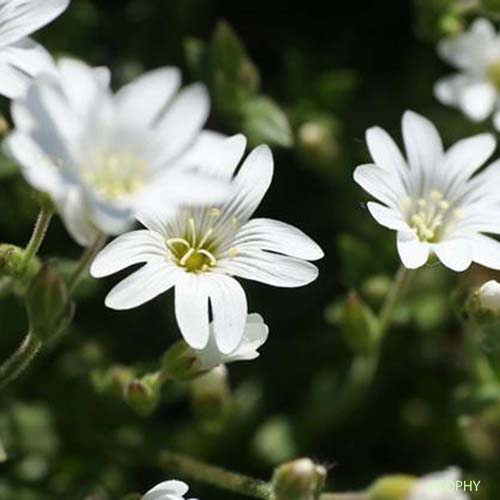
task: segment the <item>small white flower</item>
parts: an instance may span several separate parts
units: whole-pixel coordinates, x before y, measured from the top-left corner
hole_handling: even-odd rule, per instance
[[[407,500],[468,500],[469,496],[458,488],[456,483],[460,480],[461,474],[459,469],[455,467],[451,467],[443,471],[426,475],[416,481],[409,494]]]
[[[171,480],[160,483],[150,490],[143,496],[141,500],[185,500],[184,497],[187,493],[190,488],[183,482],[175,480]],[[192,500],[197,500],[195,499],[189,499]]]
[[[369,129],[367,133],[367,142],[374,164],[358,166],[354,173],[354,179],[363,189],[383,203],[368,202],[368,209],[378,223],[397,232],[397,248],[404,266],[411,269],[418,268],[426,263],[430,254],[434,253],[445,266],[455,271],[464,271],[474,262],[493,269],[500,269],[500,243],[482,233],[500,234],[500,160],[494,163],[475,176],[474,174],[492,154],[495,148],[495,139],[489,134],[483,134],[459,141],[444,153],[440,136],[432,123],[423,117],[412,112],[405,112],[403,119],[403,135],[408,161],[404,159],[396,144],[385,131],[377,127]]]
[[[482,121],[495,112],[494,119],[495,128],[500,129],[500,36],[491,22],[486,19],[476,19],[466,33],[442,40],[438,46],[438,52],[443,59],[458,69],[459,73],[444,78],[438,81],[435,87],[435,95],[444,104],[458,108],[471,119],[475,121]]]
[[[208,371],[222,364],[226,364],[238,361],[252,360],[259,357],[258,349],[265,343],[268,337],[269,329],[260,315],[254,313],[248,315],[242,339],[236,349],[229,354],[225,354],[219,350],[215,341],[215,336],[213,330],[213,321],[210,326],[210,335],[209,340],[205,348],[199,350],[193,349],[195,355],[199,364],[197,367],[203,371]]]
[[[227,194],[228,185],[193,173],[183,159],[192,148],[208,115],[209,99],[205,87],[199,84],[192,85],[179,92],[180,74],[176,68],[162,68],[145,74],[113,95],[109,86],[109,72],[101,68],[92,68],[77,60],[61,59],[56,75],[44,74],[33,81],[25,96],[12,102],[12,115],[16,128],[6,141],[7,152],[21,164],[24,176],[34,187],[51,195],[57,206],[68,230],[77,242],[85,246],[93,242],[98,230],[108,234],[116,235],[128,230],[134,222],[135,212],[154,206],[165,213],[170,213],[183,203],[201,203],[222,200]]]
[[[54,63],[52,58],[43,47],[28,37],[31,34],[52,21],[57,17],[68,7],[70,0],[0,0],[0,94],[11,98],[21,96],[26,90],[32,77],[46,71],[54,71]]]
[[[500,283],[494,280],[489,280],[491,281],[486,282],[479,288],[478,293],[478,297],[480,306],[485,309],[495,313],[500,313]]]
[[[114,309],[128,309],[139,306],[175,286],[175,311],[178,324],[187,343],[197,349],[204,349],[210,336],[209,319],[209,302],[211,306],[215,342],[222,353],[230,353],[238,346],[243,335],[247,314],[247,304],[245,292],[235,277],[248,279],[280,287],[297,287],[311,283],[318,276],[318,269],[308,261],[319,259],[324,255],[319,246],[298,229],[284,223],[264,218],[249,220],[270,186],[274,168],[272,154],[268,146],[260,146],[252,151],[234,177],[234,173],[245,151],[246,139],[239,135],[222,142],[206,158],[202,169],[222,180],[232,180],[232,194],[225,204],[201,208],[194,206],[186,207],[179,211],[174,218],[166,218],[155,210],[142,214],[140,220],[148,229],[126,234],[115,240],[98,255],[91,268],[94,277],[106,276],[138,263],[147,264],[116,286],[106,298],[107,306]]]

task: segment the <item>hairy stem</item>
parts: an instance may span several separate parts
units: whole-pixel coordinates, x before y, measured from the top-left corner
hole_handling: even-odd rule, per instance
[[[266,482],[233,472],[227,470],[180,454],[168,451],[163,451],[159,458],[159,463],[160,467],[191,479],[213,485],[222,489],[230,491],[254,498],[269,500],[273,499],[273,493],[270,485]]]
[[[0,366],[0,389],[4,388],[18,377],[27,367],[37,354],[42,346],[42,342],[41,339],[31,332],[29,332],[17,350],[13,353],[11,357]]]
[[[53,213],[51,209],[43,208],[40,212],[37,219],[31,238],[27,245],[25,250],[24,261],[25,266],[27,267],[32,258],[37,254],[42,243],[44,239],[50,223]]]
[[[106,235],[100,232],[94,243],[85,250],[80,259],[76,269],[70,278],[68,284],[68,293],[70,297],[78,286],[81,280],[87,272],[94,258],[104,245],[106,241]]]
[[[399,300],[400,300],[405,291],[410,275],[407,269],[402,264],[397,272],[394,280],[388,293],[379,315],[379,335],[381,340],[387,331],[393,319],[394,313]]]

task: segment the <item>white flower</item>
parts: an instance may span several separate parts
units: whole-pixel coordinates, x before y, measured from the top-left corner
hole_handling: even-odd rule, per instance
[[[494,280],[490,280],[482,285],[477,292],[480,306],[485,309],[495,313],[500,313],[500,283]]]
[[[495,140],[490,134],[483,134],[459,141],[445,153],[439,135],[430,121],[412,112],[405,112],[403,119],[403,136],[408,158],[407,162],[394,142],[385,131],[377,127],[369,129],[367,133],[367,143],[375,164],[358,166],[354,173],[354,179],[363,189],[383,203],[368,202],[368,208],[372,216],[382,225],[397,232],[397,245],[399,254],[404,266],[411,269],[420,267],[426,263],[430,254],[434,253],[445,266],[456,271],[464,271],[473,262],[495,269],[500,269],[500,243],[482,233],[500,234],[500,160],[494,163],[477,175],[473,175],[491,155],[495,148]]]
[[[178,324],[187,343],[197,349],[204,349],[210,336],[209,319],[209,301],[211,306],[215,342],[222,353],[231,353],[241,341],[247,316],[247,304],[245,292],[235,277],[248,279],[280,287],[297,287],[311,283],[318,276],[318,268],[307,261],[321,258],[323,253],[319,246],[298,229],[284,223],[264,218],[250,219],[270,186],[274,168],[272,155],[268,146],[260,146],[252,151],[232,180],[232,194],[225,204],[200,208],[192,206],[180,210],[174,218],[165,218],[154,210],[142,214],[140,220],[148,229],[128,233],[115,240],[98,255],[91,268],[94,277],[106,276],[138,263],[147,264],[114,288],[106,298],[107,306],[114,309],[128,309],[139,306],[175,286],[175,311]],[[239,134],[219,144],[206,158],[202,169],[223,180],[231,179],[244,153],[247,141]]]
[[[455,467],[451,467],[446,470],[426,475],[416,481],[409,494],[407,500],[468,500],[470,496],[461,491],[457,484],[461,477],[461,473],[459,469]]]
[[[204,348],[199,350],[193,349],[195,355],[197,360],[197,368],[203,371],[208,371],[222,364],[226,364],[238,361],[252,360],[259,357],[258,349],[265,343],[268,337],[269,329],[260,315],[254,313],[248,315],[247,320],[241,341],[234,351],[228,354],[223,353],[219,350],[215,341],[215,336],[213,330],[213,322],[210,326],[210,335],[208,343]]]
[[[68,7],[70,0],[0,0],[0,94],[11,98],[20,96],[25,92],[31,77],[46,71],[54,71],[54,60],[43,47],[27,37],[31,34],[52,21],[57,17]]]
[[[496,31],[492,23],[486,19],[477,19],[466,33],[440,41],[438,48],[438,52],[443,59],[458,69],[459,73],[439,80],[435,87],[435,95],[442,103],[458,108],[470,118],[475,121],[482,121],[495,112],[494,119],[495,127],[500,130],[500,36]]]
[[[209,110],[209,99],[205,87],[199,84],[192,85],[179,92],[180,74],[176,68],[162,68],[145,74],[113,95],[109,87],[109,72],[101,68],[95,69],[75,60],[61,59],[56,75],[43,75],[34,80],[26,95],[12,102],[12,113],[16,128],[6,142],[7,152],[21,164],[24,177],[36,188],[50,194],[57,205],[68,230],[77,242],[85,246],[93,242],[98,231],[115,235],[128,230],[133,223],[135,212],[153,206],[168,214],[180,204],[218,201],[227,195],[228,186],[191,172],[181,159],[198,139]]]
[[[175,480],[169,480],[171,481],[166,481],[159,484],[150,490],[143,496],[141,500],[185,500],[184,497],[187,493],[190,488],[183,482]],[[197,500],[195,499],[189,499],[192,500]]]

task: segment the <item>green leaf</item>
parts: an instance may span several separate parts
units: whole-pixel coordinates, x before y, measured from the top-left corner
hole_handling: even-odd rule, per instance
[[[293,137],[291,128],[287,116],[273,100],[266,96],[259,96],[249,100],[243,105],[241,110],[242,116],[242,125],[243,131],[252,145],[265,144],[287,147],[291,147],[293,143]]]

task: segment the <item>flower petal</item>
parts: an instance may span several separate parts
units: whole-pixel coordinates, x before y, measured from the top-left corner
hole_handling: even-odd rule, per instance
[[[460,97],[465,88],[471,85],[474,81],[470,76],[463,74],[455,74],[450,76],[445,77],[438,80],[434,87],[434,94],[441,103],[452,106],[458,106],[460,102]]]
[[[408,224],[404,221],[399,213],[395,210],[391,208],[386,207],[378,203],[374,202],[368,202],[367,207],[370,213],[375,220],[381,225],[390,229],[397,230],[409,230]]]
[[[0,94],[7,96],[9,98],[16,98],[25,94],[30,83],[32,77],[44,72],[55,72],[55,64],[49,53],[40,45],[28,38],[26,38],[6,47],[0,48],[0,70],[2,76],[0,80]]]
[[[243,252],[236,257],[229,259],[221,260],[220,267],[225,271],[239,277],[279,287],[292,288],[306,285],[314,281],[317,277],[319,273],[318,268],[314,265],[304,260],[256,250],[251,252]]]
[[[141,500],[163,500],[164,495],[169,495],[173,496],[182,497],[187,493],[189,489],[187,485],[183,482],[174,480],[171,480],[160,483],[150,490],[143,496]]]
[[[465,239],[460,239],[452,239],[439,243],[433,244],[432,249],[443,265],[454,271],[459,272],[465,271],[471,264],[472,260],[468,241]]]
[[[0,16],[1,20],[0,31],[0,45],[6,45],[19,40],[48,24],[61,14],[69,6],[70,0],[10,0],[0,4]]]
[[[361,165],[356,168],[353,175],[354,180],[359,185],[368,193],[390,207],[397,209],[400,205],[401,200],[407,196],[406,191],[399,179],[389,172],[373,164]]]
[[[106,298],[105,303],[107,307],[117,310],[125,310],[137,307],[153,299],[173,287],[179,279],[180,271],[174,266],[164,261],[153,261],[148,263],[143,267],[126,278],[113,288]]]
[[[120,119],[125,123],[129,123],[136,127],[150,127],[159,117],[161,112],[172,98],[179,88],[181,81],[180,71],[176,68],[172,67],[165,67],[148,72],[124,87],[116,94],[116,100]]]
[[[429,181],[436,169],[443,156],[443,147],[441,139],[438,132],[433,124],[426,118],[411,111],[406,111],[403,116],[402,129],[403,127],[403,136],[409,164],[413,175],[416,175],[420,180],[420,186],[425,186]]]
[[[386,131],[379,127],[371,127],[366,134],[366,139],[370,153],[374,161],[377,165],[393,174],[397,175],[402,179],[406,179],[408,172],[408,168],[405,160],[402,155],[400,150],[396,144]]]
[[[404,266],[409,269],[415,269],[422,266],[427,262],[429,254],[429,245],[420,241],[415,235],[414,233],[407,231],[399,231],[397,235],[397,246],[400,257]]]
[[[157,128],[159,134],[163,137],[165,142],[161,155],[162,162],[169,162],[184,151],[188,146],[194,142],[198,133],[205,123],[209,113],[210,103],[209,97],[205,86],[198,84],[193,84],[180,92],[172,101],[163,117],[159,120]]]
[[[470,238],[470,249],[473,261],[485,267],[496,270],[500,270],[500,242],[485,235],[477,234]]]
[[[247,302],[245,293],[242,287],[234,278],[221,274],[214,274],[207,276],[206,285],[211,304],[213,319],[213,326],[216,344],[219,350],[224,354],[228,354],[235,350],[241,341],[243,336],[247,315]]]
[[[494,86],[486,81],[472,84],[463,90],[460,96],[460,106],[464,113],[471,119],[478,122],[487,118],[493,111],[497,97],[497,92]]]
[[[121,235],[109,244],[97,255],[90,268],[91,275],[96,278],[107,276],[133,265],[154,260],[165,260],[167,251],[165,243],[163,239],[159,234],[146,230],[137,230]]]
[[[204,276],[188,273],[182,273],[180,279],[176,285],[175,290],[175,311],[177,322],[183,336],[187,343],[195,349],[203,349],[207,344],[209,337],[209,320],[208,297]]]
[[[241,251],[264,250],[275,252],[302,259],[314,261],[322,258],[325,254],[318,245],[308,236],[300,230],[292,226],[282,222],[270,219],[260,218],[249,220],[238,232],[232,245]]]

